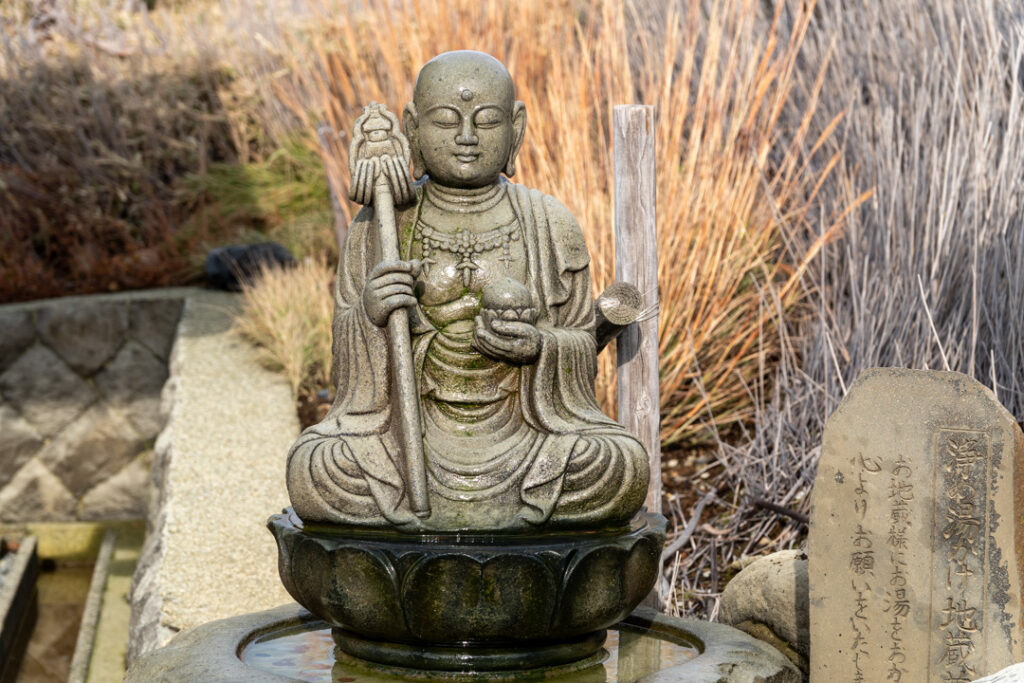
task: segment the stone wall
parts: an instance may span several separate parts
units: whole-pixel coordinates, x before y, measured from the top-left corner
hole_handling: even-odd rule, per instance
[[[0,306],[0,522],[87,520],[137,518],[145,517],[153,442],[164,424],[160,409],[160,392],[168,376],[168,361],[185,298],[192,290],[175,289],[66,298]]]

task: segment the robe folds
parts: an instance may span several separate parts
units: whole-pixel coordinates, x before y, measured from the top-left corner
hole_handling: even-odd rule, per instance
[[[403,479],[404,467],[393,404],[386,329],[375,326],[366,316],[362,302],[363,284],[380,257],[376,223],[370,208],[361,210],[352,223],[337,270],[333,332],[333,381],[338,391],[330,411],[321,422],[305,430],[289,452],[287,474],[288,492],[297,515],[308,522],[431,531],[493,531],[610,526],[625,522],[638,511],[646,495],[648,480],[647,456],[641,444],[622,427],[599,410],[592,387],[597,370],[589,257],[579,226],[568,210],[553,197],[507,182],[505,188],[521,228],[527,263],[527,284],[538,312],[536,325],[542,336],[541,353],[533,365],[514,366],[518,376],[514,392],[480,418],[479,429],[453,429],[427,395],[420,397],[432,515],[420,521],[410,509]],[[445,339],[418,308],[410,311],[415,368],[420,379],[428,354],[444,352]],[[418,187],[414,204],[396,211],[404,259],[408,257],[423,187]]]

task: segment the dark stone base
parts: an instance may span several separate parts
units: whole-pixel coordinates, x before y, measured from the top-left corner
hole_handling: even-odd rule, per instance
[[[525,535],[425,535],[326,526],[307,527],[289,510],[270,518],[268,525],[278,542],[280,575],[287,590],[302,605],[334,628],[335,642],[343,653],[387,665],[433,670],[504,670],[562,664],[589,657],[600,651],[604,629],[625,618],[649,592],[657,579],[667,523],[661,515],[638,513],[630,526],[598,531]]]

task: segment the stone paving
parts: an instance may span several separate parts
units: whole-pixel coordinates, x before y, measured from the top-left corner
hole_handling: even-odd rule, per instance
[[[231,331],[238,296],[208,292],[188,298],[171,360],[171,375],[164,395],[169,419],[157,442],[153,474],[157,494],[148,512],[148,534],[133,582],[129,660],[164,644],[178,631],[221,618],[267,609],[291,601],[278,577],[276,548],[266,525],[268,517],[289,504],[284,478],[286,454],[300,431],[292,394],[285,378],[261,366],[255,349]]]

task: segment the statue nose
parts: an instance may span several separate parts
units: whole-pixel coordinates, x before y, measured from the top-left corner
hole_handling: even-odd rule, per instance
[[[459,132],[455,140],[456,144],[465,145],[474,145],[478,144],[479,140],[473,129],[472,124],[467,121],[460,126]]]

